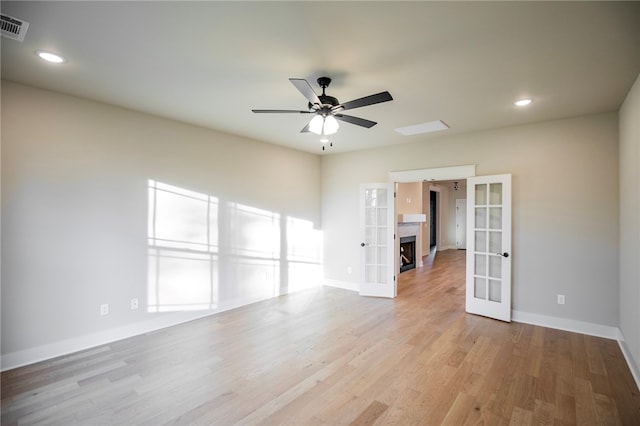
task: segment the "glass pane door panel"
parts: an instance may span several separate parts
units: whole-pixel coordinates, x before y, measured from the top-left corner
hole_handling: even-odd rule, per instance
[[[366,263],[369,264],[374,264],[374,266],[377,262],[376,255],[376,248],[371,246],[367,246],[365,250],[366,252]]]
[[[495,302],[501,302],[501,281],[497,280],[489,280],[489,300]]]
[[[487,251],[487,232],[485,231],[475,231],[475,251],[477,252],[486,253]]]
[[[371,208],[376,206],[376,190],[374,189],[367,189],[365,192],[365,208]]]
[[[489,210],[489,228],[492,229],[502,229],[502,208],[500,207],[490,207]]]
[[[490,232],[489,233],[489,253],[495,254],[502,253],[502,232],[498,231],[492,231]]]
[[[491,183],[490,185],[489,196],[489,204],[492,205],[502,205],[502,183]]]
[[[370,242],[376,241],[375,240],[376,232],[376,228],[370,227],[366,227],[365,230],[365,241]]]
[[[380,208],[378,209],[377,210],[377,224],[383,226],[386,224],[387,210],[386,208]]]
[[[377,231],[377,239],[376,237],[377,244],[384,245],[386,246],[387,242],[387,228],[385,227],[383,228],[379,228]]]
[[[502,265],[502,261],[503,261],[501,256],[489,256],[489,274],[488,272],[489,277],[496,278],[501,278]]]
[[[475,212],[475,228],[478,229],[486,229],[487,227],[487,209],[484,207],[476,207]]]
[[[375,192],[377,192],[377,207],[380,208],[387,208],[387,193],[386,189],[379,189]],[[383,222],[380,223],[384,223],[384,220]]]
[[[373,226],[375,225],[376,213],[375,209],[368,208],[366,209],[365,210],[365,226]]]
[[[381,283],[385,283],[386,269],[386,267],[384,266],[379,266],[378,269],[378,277],[377,275],[378,281],[376,282]]]
[[[474,293],[474,297],[480,299],[486,300],[486,279],[484,278],[476,277],[475,280]]]
[[[486,276],[487,272],[486,270],[487,256],[483,254],[475,254],[475,269],[474,273],[475,275]]]
[[[487,203],[487,185],[485,184],[480,184],[475,186],[475,204],[478,205],[486,205]]]

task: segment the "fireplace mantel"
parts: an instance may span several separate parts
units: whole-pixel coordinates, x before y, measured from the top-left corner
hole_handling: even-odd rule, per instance
[[[426,214],[401,214],[399,215],[398,216],[398,223],[400,224],[413,223],[426,222]]]

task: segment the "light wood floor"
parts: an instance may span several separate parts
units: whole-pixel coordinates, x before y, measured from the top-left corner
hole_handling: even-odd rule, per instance
[[[143,424],[266,424],[316,425],[321,424],[374,424],[415,425],[447,424],[524,425],[529,424],[584,425],[613,424],[640,425],[640,395],[615,341],[517,323],[508,324],[464,313],[464,251],[443,251],[422,268],[400,274],[399,295],[395,300],[364,298],[345,290],[323,288],[281,297],[156,332],[3,373],[2,378],[2,424],[116,425]]]

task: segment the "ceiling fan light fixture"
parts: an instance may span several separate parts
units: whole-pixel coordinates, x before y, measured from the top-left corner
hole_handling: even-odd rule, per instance
[[[324,124],[324,119],[325,118],[320,115],[315,115],[317,116],[313,117],[309,123],[308,127],[309,131],[315,134],[320,135],[321,135],[323,130]]]
[[[330,135],[336,133],[339,127],[338,121],[332,116],[327,116],[324,120],[324,124],[323,131],[324,135]]]
[[[339,127],[338,121],[334,117],[330,115],[326,117],[318,114],[310,121],[308,126],[308,130],[313,133],[321,136],[330,135],[336,133]]]

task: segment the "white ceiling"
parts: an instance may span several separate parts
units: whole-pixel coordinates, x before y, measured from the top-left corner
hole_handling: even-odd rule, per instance
[[[2,12],[31,23],[24,43],[2,37],[2,78],[91,99],[318,154],[322,153],[317,135],[299,133],[311,116],[299,114],[252,114],[251,109],[304,109],[307,102],[287,78],[305,78],[316,87],[316,78],[325,75],[334,79],[326,93],[344,102],[388,89],[394,101],[351,110],[348,114],[379,122],[371,130],[344,123],[333,139],[334,147],[324,153],[349,151],[424,140],[444,135],[617,110],[640,71],[640,2],[291,2],[1,2]],[[451,129],[428,135],[403,136],[393,129],[442,119]],[[36,49],[47,49],[67,57],[63,65],[46,64],[34,55]],[[535,99],[529,108],[516,108],[511,102],[526,95]]]

